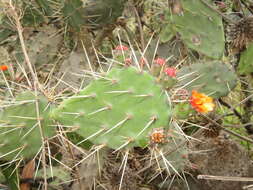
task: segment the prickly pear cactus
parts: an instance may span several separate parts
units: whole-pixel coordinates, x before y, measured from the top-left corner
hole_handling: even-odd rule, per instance
[[[80,135],[89,140],[95,144],[103,144],[114,149],[119,149],[122,147],[132,147],[136,146],[143,147],[148,144],[150,131],[154,128],[158,128],[162,127],[167,128],[169,121],[171,112],[170,107],[166,103],[166,97],[163,91],[152,76],[145,72],[141,72],[132,67],[128,67],[130,68],[112,69],[108,75],[92,82],[88,87],[81,91],[78,95],[71,97],[63,102],[57,109],[53,110],[51,116],[66,126],[72,126],[77,128],[76,132]]]
[[[11,160],[19,158],[30,158],[40,151],[42,144],[40,130],[36,113],[35,97],[32,92],[27,91],[22,93],[18,95],[15,101],[3,106],[3,110],[0,110],[0,155],[1,159],[7,160]],[[48,118],[49,113],[48,102],[45,97],[39,95],[38,100],[38,106],[40,115],[39,117],[44,137],[51,137],[54,133],[54,128],[51,126],[52,124]]]
[[[219,59],[223,55],[225,44],[224,33],[223,29],[222,18],[216,12],[211,9],[200,0],[180,0],[181,11],[176,13],[172,11],[165,11],[165,21],[168,21],[170,24],[164,26],[163,33],[171,33],[170,30],[177,32],[181,35],[181,39],[185,42],[188,47],[197,51],[207,56],[215,59]]]
[[[237,82],[237,78],[233,70],[232,70],[225,64],[221,62],[215,61],[213,62],[193,64],[189,66],[183,67],[178,71],[179,85],[185,88],[190,91],[193,90],[197,90],[200,92],[207,94],[212,97],[217,98],[224,96],[225,96],[236,86]]]

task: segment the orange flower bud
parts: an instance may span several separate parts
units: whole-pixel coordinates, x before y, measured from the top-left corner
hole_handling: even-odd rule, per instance
[[[1,71],[4,71],[8,70],[8,66],[6,65],[1,65],[0,68]]]

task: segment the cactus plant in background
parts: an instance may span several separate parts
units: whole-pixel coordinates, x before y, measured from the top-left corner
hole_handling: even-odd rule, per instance
[[[62,38],[61,36],[56,34],[58,30],[54,27],[52,26],[48,26],[43,28],[38,29],[39,31],[40,32],[36,33],[34,37],[26,42],[27,46],[28,53],[31,61],[34,65],[41,66],[50,62],[56,57]],[[15,56],[21,63],[24,59],[23,52],[20,50],[15,52]]]
[[[231,90],[236,86],[237,82],[237,78],[233,70],[232,70],[225,64],[221,62],[215,61],[213,62],[201,63],[193,64],[189,66],[185,66],[183,67],[178,71],[179,85],[180,86],[190,91],[195,90],[196,90],[205,94],[212,97],[217,98],[228,95]]]
[[[80,27],[84,25],[88,27],[89,28],[100,28],[106,25],[115,23],[117,18],[121,15],[124,8],[124,6],[125,0],[95,0],[97,1],[91,0],[87,0],[83,1],[79,0],[65,0],[64,6],[63,9],[63,14],[64,16],[67,20],[70,25],[76,29],[80,29]]]
[[[253,64],[252,60],[253,48],[253,43],[249,45],[248,49],[247,49],[243,52],[242,52],[238,68],[239,73],[242,74],[249,74],[253,73]]]
[[[15,100],[6,104],[2,105],[3,108],[0,112],[0,156],[2,160],[13,160],[22,158],[26,159],[31,158],[36,155],[42,146],[42,135],[47,138],[51,137],[54,133],[54,127],[51,126],[52,122],[48,119],[49,111],[50,107],[46,98],[42,96],[38,96],[38,107],[36,108],[36,98],[32,92],[27,91],[18,95]],[[38,108],[40,114],[38,119],[37,114],[37,108]],[[9,138],[2,138],[7,137]]]
[[[190,48],[195,50],[207,56],[215,59],[219,59],[223,54],[225,46],[225,41],[223,28],[222,19],[217,13],[208,7],[200,0],[182,0],[176,2],[180,3],[181,8],[179,13],[172,10],[170,11],[165,11],[165,19],[168,23],[163,30],[161,34],[165,33],[173,33],[177,32],[180,34],[181,38],[186,44]],[[164,31],[165,30],[171,31],[173,32],[168,32]]]

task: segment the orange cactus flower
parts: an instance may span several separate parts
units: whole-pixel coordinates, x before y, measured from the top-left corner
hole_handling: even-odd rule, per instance
[[[190,102],[193,108],[197,111],[203,113],[207,113],[214,110],[215,105],[213,101],[213,98],[209,97],[206,95],[202,93],[200,93],[195,90],[194,91],[193,89],[192,94],[190,98]]]
[[[6,65],[1,65],[0,68],[1,71],[4,71],[8,70],[8,66]]]

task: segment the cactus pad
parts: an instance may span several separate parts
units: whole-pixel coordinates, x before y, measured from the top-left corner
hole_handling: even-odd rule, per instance
[[[85,25],[86,26],[92,28],[100,28],[106,25],[110,24],[114,24],[118,17],[122,15],[122,10],[123,12],[125,0],[87,0],[81,1],[83,0],[65,0],[63,10],[63,14],[69,24],[76,29],[79,30],[81,26]]]
[[[253,43],[251,44],[250,44],[248,48],[243,52],[242,52],[238,68],[239,73],[242,74],[249,74],[253,73],[253,64],[252,60],[253,50]]]
[[[212,97],[217,98],[224,96],[225,96],[235,87],[237,83],[237,79],[235,73],[226,65],[221,62],[214,61],[216,62],[201,63],[195,64],[181,68],[178,73],[179,83],[179,85],[183,86],[185,88],[190,91],[193,90],[198,90],[198,91],[206,94]]]
[[[182,8],[183,12],[180,14],[174,14],[170,12],[165,12],[165,19],[170,20],[170,24],[166,27],[168,31],[167,34],[172,29],[180,34],[182,39],[186,44],[190,48],[195,50],[207,56],[215,59],[219,59],[222,55],[225,47],[225,43],[223,27],[222,20],[221,16],[220,16],[206,5],[200,0],[181,0]]]
[[[95,144],[104,144],[113,149],[119,149],[122,147],[131,147],[138,146],[143,147],[147,145],[149,140],[148,136],[152,128],[167,127],[170,117],[170,108],[166,103],[166,97],[159,85],[157,85],[154,78],[146,72],[140,72],[130,66],[129,68],[113,69],[106,76],[94,81],[77,95],[70,98],[62,102],[60,106],[52,112],[52,117],[59,121],[66,126],[70,126],[77,127],[77,133]]]
[[[27,91],[18,95],[15,101],[2,110],[0,110],[0,157],[5,160],[12,160],[16,158],[30,158],[36,154],[40,149],[42,145],[42,141],[36,113],[35,96],[31,92]],[[38,107],[39,109],[41,126],[45,137],[49,137],[53,135],[54,129],[51,123],[48,119],[48,103],[45,97],[39,95],[38,100]]]

